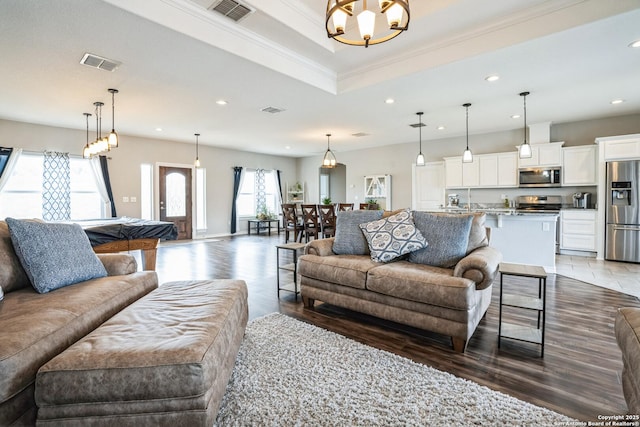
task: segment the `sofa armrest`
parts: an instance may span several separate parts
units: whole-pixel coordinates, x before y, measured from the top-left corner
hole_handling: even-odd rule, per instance
[[[502,254],[494,248],[486,245],[475,250],[459,261],[455,266],[453,275],[457,277],[461,277],[469,279],[475,282],[477,290],[485,289],[491,285],[497,274],[500,263],[502,259]]]
[[[332,238],[321,239],[317,239],[310,242],[305,246],[304,253],[314,255],[321,256],[325,256],[334,255],[332,249],[335,238],[331,237]]]
[[[137,272],[137,263],[135,258],[133,255],[121,253],[110,253],[108,254],[97,254],[98,257],[103,264],[107,272],[108,276],[113,276],[131,274]]]

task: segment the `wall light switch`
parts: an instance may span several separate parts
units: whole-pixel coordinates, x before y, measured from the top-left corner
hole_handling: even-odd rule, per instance
[[[123,196],[122,198],[122,202],[124,203],[128,203],[129,201],[129,197],[127,196]]]
[[[545,231],[550,231],[550,224],[548,222],[544,222],[542,225],[542,230]]]
[[[137,201],[137,197],[133,196],[130,197],[130,202],[132,203],[136,203]]]

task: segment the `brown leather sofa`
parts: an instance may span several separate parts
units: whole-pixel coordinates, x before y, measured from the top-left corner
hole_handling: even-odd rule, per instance
[[[79,283],[44,294],[35,293],[14,251],[6,223],[0,220],[0,290],[5,296],[0,302],[0,426],[15,426],[35,425],[37,408],[34,399],[35,382],[36,374],[40,367],[121,310],[157,287],[159,282],[156,273],[151,271],[137,272],[137,265],[134,257],[127,254],[111,254],[97,255],[107,270],[108,276]]]
[[[615,334],[618,345],[622,353],[623,368],[622,375],[622,384],[624,396],[627,403],[629,414],[640,414],[640,308],[632,307],[626,307],[624,308],[619,308],[615,320]]]
[[[488,246],[489,231],[484,226],[485,215],[474,215],[470,233],[468,253],[451,268],[445,268],[410,262],[406,259],[387,263],[374,262],[369,255],[334,254],[333,250],[335,238],[316,240],[307,244],[304,255],[300,257],[298,267],[302,297],[305,307],[312,308],[316,300],[426,330],[450,336],[455,351],[464,352],[467,344],[491,302],[492,283],[497,273],[502,256],[496,249]]]

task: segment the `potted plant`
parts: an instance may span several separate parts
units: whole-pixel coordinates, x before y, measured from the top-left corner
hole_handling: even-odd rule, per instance
[[[274,215],[268,210],[266,206],[263,206],[258,212],[256,216],[257,219],[262,220],[270,220],[274,218]]]
[[[322,199],[322,203],[325,205],[329,205],[333,202],[332,201],[330,197],[326,197]]]
[[[379,210],[379,206],[376,199],[370,198],[371,199],[367,199],[366,202],[369,206],[368,205],[368,210]]]

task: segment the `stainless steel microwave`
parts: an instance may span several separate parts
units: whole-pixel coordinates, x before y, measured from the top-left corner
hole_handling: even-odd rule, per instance
[[[519,179],[519,187],[561,187],[561,167],[548,167],[546,168],[525,168],[519,169],[518,177]]]

